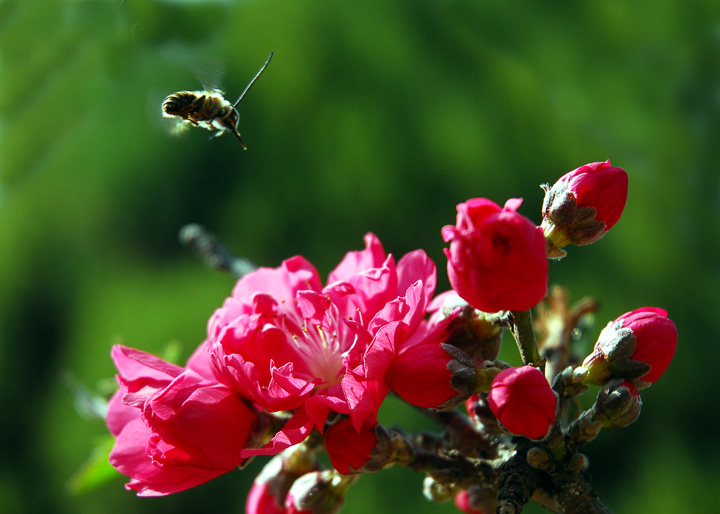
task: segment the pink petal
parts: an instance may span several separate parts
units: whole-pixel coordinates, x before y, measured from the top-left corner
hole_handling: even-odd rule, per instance
[[[361,251],[354,251],[348,252],[338,266],[329,274],[328,283],[329,284],[339,281],[345,281],[351,276],[365,272],[369,269],[381,267],[386,257],[382,246],[378,238],[373,233],[367,233],[364,238],[366,248]]]
[[[111,351],[111,356],[121,376],[128,381],[139,379],[154,379],[164,381],[168,381],[182,373],[184,369],[177,365],[165,361],[151,354],[132,348],[127,347],[120,345],[114,345]]]

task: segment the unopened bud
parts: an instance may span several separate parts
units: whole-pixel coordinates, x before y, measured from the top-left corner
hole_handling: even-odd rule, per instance
[[[497,491],[491,489],[476,485],[460,492],[455,498],[455,504],[458,509],[469,514],[491,514],[497,511]]]
[[[546,436],[551,426],[555,423],[557,406],[557,398],[544,376],[537,368],[530,366],[523,366],[504,370],[494,379],[488,396],[490,408],[503,426],[512,434],[525,436],[531,439],[541,439]]]
[[[344,419],[331,426],[326,430],[324,439],[328,455],[334,468],[342,474],[348,474],[378,471],[390,463],[394,450],[390,436],[380,424],[367,423],[362,426],[360,432],[356,431],[350,419]]]
[[[527,461],[530,466],[536,469],[541,470],[547,470],[551,463],[551,457],[547,451],[539,447],[533,447],[528,450],[527,455]]]
[[[667,318],[667,312],[661,308],[645,307],[624,314],[607,325],[601,333],[592,353],[584,361],[582,366],[588,370],[586,382],[601,385],[613,378],[619,378],[631,381],[637,388],[647,387],[659,378],[672,360],[677,344],[677,331],[673,322]]]
[[[286,508],[286,514],[335,514],[340,510],[344,502],[345,496],[350,486],[355,480],[357,476],[344,476],[333,470],[325,470],[308,473],[300,477],[294,482],[287,495],[285,504]]]
[[[454,346],[444,344],[428,343],[413,346],[404,351],[394,360],[386,377],[387,383],[401,398],[418,407],[441,409],[451,409],[464,402],[476,389],[478,376],[483,376],[483,367]]]
[[[268,462],[254,481],[246,502],[246,514],[284,514],[286,497],[293,483],[301,476],[311,471],[320,470],[320,464],[316,458],[314,452],[308,449],[303,443],[289,448],[274,457]]]
[[[642,401],[635,386],[628,382],[617,379],[610,382],[603,387],[599,393],[593,409],[593,419],[602,421],[605,428],[614,427],[624,427],[634,422],[638,417],[640,413],[642,405]]]
[[[449,295],[445,300],[442,307],[442,312],[449,314],[451,308],[455,309],[460,308],[460,312],[448,326],[446,330],[448,334],[445,343],[456,347],[473,359],[481,362],[487,360],[495,360],[499,354],[502,336],[502,328],[499,324],[491,322],[491,318],[497,318],[495,314],[491,315],[475,309],[457,295]]]
[[[626,203],[628,188],[628,175],[623,169],[611,166],[609,161],[591,163],[565,174],[551,187],[546,185],[542,186],[546,193],[542,209],[543,221],[541,226],[548,242],[548,257],[557,258],[564,256],[565,252],[561,249],[568,244],[585,245],[597,241],[618,221]]]
[[[488,392],[474,394],[466,401],[465,405],[469,416],[477,430],[490,434],[499,434],[503,432],[498,423],[497,419],[490,408],[488,401]]]
[[[574,475],[578,475],[584,470],[588,467],[589,463],[587,458],[584,454],[580,453],[575,453],[570,459],[568,466],[568,471]]]
[[[583,367],[573,368],[569,366],[560,373],[553,380],[552,389],[563,399],[578,396],[587,390],[588,386],[583,383],[588,374],[588,370]]]

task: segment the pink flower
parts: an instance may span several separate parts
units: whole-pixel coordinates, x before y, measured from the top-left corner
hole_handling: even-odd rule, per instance
[[[321,433],[330,410],[351,415],[357,430],[366,420],[374,421],[381,402],[389,390],[384,375],[402,346],[423,343],[444,329],[444,322],[429,328],[423,318],[435,287],[435,265],[422,251],[416,251],[404,256],[396,265],[392,255],[386,255],[378,239],[369,233],[365,238],[366,250],[348,253],[323,286],[316,269],[302,257],[294,257],[283,262],[279,269],[261,268],[243,277],[234,288],[233,294],[210,319],[207,340],[203,347],[212,360],[217,378],[268,412],[295,410],[294,416],[266,448],[245,450],[243,456],[276,453],[305,439],[314,425]]]
[[[456,226],[445,226],[442,230],[443,239],[451,245],[445,252],[448,259],[448,276],[453,289],[474,308],[487,312],[496,312],[502,310],[527,310],[539,302],[547,293],[548,267],[545,241],[542,230],[534,225],[529,219],[516,212],[522,203],[522,199],[509,199],[503,208],[488,199],[477,198],[458,205]]]
[[[489,394],[489,404],[492,411],[503,426],[510,432],[516,435],[522,435],[532,439],[541,439],[546,436],[549,429],[555,422],[557,401],[555,394],[542,373],[538,369],[531,366],[523,366],[504,370],[497,375],[493,381]]]
[[[547,237],[555,247],[560,248],[569,243],[580,245],[589,244],[601,238],[619,219],[625,206],[628,192],[628,177],[626,172],[621,168],[611,166],[609,160],[604,162],[595,162],[580,167],[562,176],[551,188],[543,186],[546,192],[543,208],[543,228]]]
[[[664,372],[672,360],[676,349],[678,336],[676,326],[667,316],[667,312],[662,308],[644,307],[626,313],[610,323],[602,331],[592,353],[582,363],[589,371],[587,382],[601,384],[614,377],[630,380],[638,387],[645,387],[655,382]]]
[[[165,495],[193,487],[234,469],[244,462],[242,451],[246,446],[254,444],[254,437],[260,427],[257,411],[246,401],[229,388],[201,375],[204,368],[200,358],[191,358],[188,369],[168,363],[145,352],[121,346],[114,346],[112,352],[112,357],[120,373],[117,377],[120,387],[108,404],[107,424],[116,441],[110,456],[110,462],[118,471],[132,478],[125,488],[137,491],[139,496],[154,496]]]

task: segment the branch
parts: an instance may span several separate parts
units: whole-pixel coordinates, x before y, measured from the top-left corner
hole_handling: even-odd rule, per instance
[[[202,257],[206,264],[213,268],[229,272],[238,278],[242,278],[245,275],[255,270],[258,267],[248,260],[235,255],[215,236],[205,230],[205,228],[197,224],[190,224],[181,228],[179,238],[181,243],[192,248]]]
[[[524,311],[511,311],[509,319],[509,327],[515,339],[522,358],[523,364],[535,366],[544,372],[545,364],[545,360],[540,357],[536,339],[530,310]]]

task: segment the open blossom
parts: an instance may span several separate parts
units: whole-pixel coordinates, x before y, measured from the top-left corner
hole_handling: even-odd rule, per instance
[[[191,359],[186,369],[141,351],[116,345],[111,353],[119,372],[118,380],[120,387],[108,404],[107,424],[116,441],[110,456],[110,462],[118,471],[132,478],[125,488],[137,491],[139,496],[159,496],[177,492],[203,483],[241,465],[245,459],[241,454],[243,449],[256,443],[255,439],[262,427],[256,409],[230,388],[204,375],[207,368],[200,355]]]
[[[488,397],[490,408],[497,418],[508,431],[516,435],[522,435],[532,439],[541,439],[545,437],[550,427],[555,421],[556,416],[557,398],[544,376],[537,368],[530,366],[523,366],[503,370],[494,378]]]
[[[503,208],[486,198],[474,198],[458,205],[456,226],[443,226],[442,234],[445,241],[451,243],[445,253],[448,259],[448,276],[453,289],[474,308],[487,312],[497,312],[501,310],[527,310],[539,302],[547,293],[548,263],[546,255],[546,243],[541,229],[537,227],[527,218],[516,212],[522,203],[522,199],[509,199]]]
[[[403,348],[436,340],[453,317],[431,325],[424,319],[428,304],[434,292],[436,278],[434,265],[423,251],[410,252],[396,264],[392,255],[386,255],[378,239],[370,234],[365,237],[366,250],[349,252],[330,275],[325,287],[314,267],[302,257],[289,258],[278,268],[261,268],[243,277],[234,288],[233,294],[211,318],[208,327],[208,339],[199,350],[208,352],[217,378],[268,412],[295,410],[294,415],[265,448],[244,450],[243,455],[274,454],[305,439],[314,425],[321,432],[331,410],[350,416],[357,433],[365,421],[375,421],[380,404],[389,391],[386,375],[391,365]]]
[[[602,331],[591,354],[583,361],[583,366],[589,370],[587,381],[591,383],[602,384],[613,378],[622,378],[631,381],[638,387],[645,387],[655,382],[666,370],[673,358],[677,345],[678,336],[676,326],[667,316],[667,311],[661,308],[643,307],[626,313],[609,323]]]

